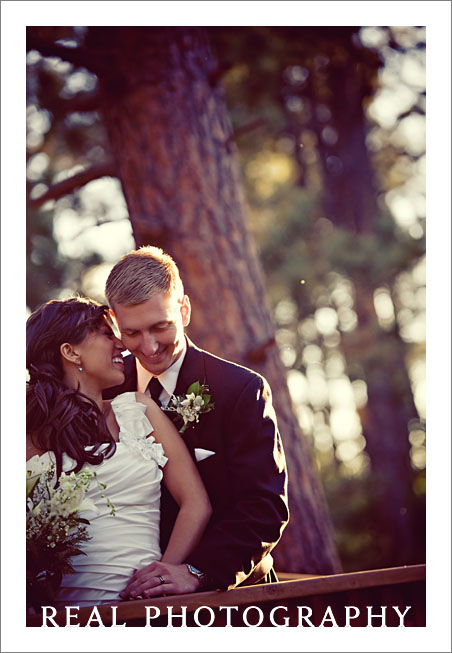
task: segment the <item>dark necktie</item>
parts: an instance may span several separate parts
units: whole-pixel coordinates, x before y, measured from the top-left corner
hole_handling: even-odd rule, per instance
[[[149,383],[147,387],[149,389],[151,398],[159,405],[160,405],[159,397],[163,389],[163,387],[157,377],[154,376]]]

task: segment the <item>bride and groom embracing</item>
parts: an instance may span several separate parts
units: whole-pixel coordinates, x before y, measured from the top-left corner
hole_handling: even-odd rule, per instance
[[[145,598],[214,589],[226,590],[237,586],[276,580],[271,553],[288,520],[286,464],[267,380],[250,370],[219,358],[195,346],[183,333],[189,323],[191,309],[174,259],[156,247],[143,247],[126,255],[114,266],[107,280],[106,294],[122,340],[113,333],[109,309],[85,298],[49,301],[34,312],[27,321],[27,366],[30,377],[27,389],[27,459],[37,454],[54,462],[57,473],[88,468],[95,471],[100,483],[104,483],[117,513],[112,516],[97,486],[87,491],[99,514],[87,510],[90,539],[81,546],[85,554],[71,560],[76,573],[65,575],[55,598],[54,606],[112,604],[122,599]],[[201,412],[179,432],[168,416],[179,416],[175,411],[164,413],[172,397],[185,396],[194,382],[207,387],[213,410]],[[126,348],[131,353],[123,358],[121,354]]]

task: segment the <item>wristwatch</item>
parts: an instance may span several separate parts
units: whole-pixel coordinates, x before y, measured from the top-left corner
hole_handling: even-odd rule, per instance
[[[202,589],[207,585],[208,581],[208,575],[205,573],[199,570],[195,567],[189,563],[185,563],[188,570],[190,574],[191,574],[197,578],[200,584],[198,589],[200,590]]]

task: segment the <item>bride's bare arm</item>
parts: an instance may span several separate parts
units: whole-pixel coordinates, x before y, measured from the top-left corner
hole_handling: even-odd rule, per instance
[[[136,392],[137,401],[146,405],[146,414],[154,429],[153,435],[156,441],[162,444],[168,460],[163,469],[163,481],[179,506],[179,511],[166,549],[163,553],[161,562],[176,564],[182,563],[197,544],[210,518],[212,510],[207,493],[195,465],[181,436],[173,424],[152,399],[146,395]]]

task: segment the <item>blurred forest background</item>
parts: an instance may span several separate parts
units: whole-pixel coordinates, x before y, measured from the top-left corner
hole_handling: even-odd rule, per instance
[[[131,124],[147,106],[139,90],[143,82],[170,96],[184,67],[197,67],[196,47],[202,60],[215,62],[205,75],[212,93],[224,95],[232,132],[222,144],[240,163],[239,196],[243,189],[250,251],[255,249],[264,272],[271,322],[260,351],[255,348],[244,362],[255,369],[273,347],[276,352],[302,434],[295,437],[309,445],[326,499],[341,567],[347,571],[425,562],[425,27],[272,27],[138,28],[28,27],[27,34],[27,311],[50,299],[67,297],[76,292],[104,301],[103,288],[108,272],[121,255],[143,243],[167,246],[179,262],[177,244],[168,239],[171,223],[153,224],[142,198],[141,175],[166,175],[161,151],[156,167],[131,164],[160,138],[161,114],[148,112],[149,133],[135,131],[118,117],[123,95],[136,93],[136,112],[128,113]],[[178,239],[192,258],[181,270],[194,280],[199,259],[191,248],[208,238],[204,221],[196,224],[196,183],[175,174],[171,186],[181,194],[175,213],[186,211],[195,217]],[[203,317],[210,309],[217,317],[213,327],[229,319],[220,295],[209,295],[215,273],[200,272],[200,282],[187,290],[196,297]],[[174,135],[173,151],[188,159],[191,141],[184,136],[184,106],[163,101],[159,102],[165,113],[179,112],[180,132]],[[209,215],[223,249],[234,251],[240,239],[233,227],[216,220],[214,202]],[[168,85],[155,79],[157,69],[177,52],[187,56]],[[172,192],[150,190],[146,205],[175,202]],[[109,93],[109,108],[99,108],[99,93]],[[214,353],[234,358],[233,344]],[[196,344],[213,350],[207,332]],[[218,142],[223,134],[219,128],[210,137]],[[193,323],[195,334],[202,334],[202,324]],[[290,458],[299,455],[289,446]]]

